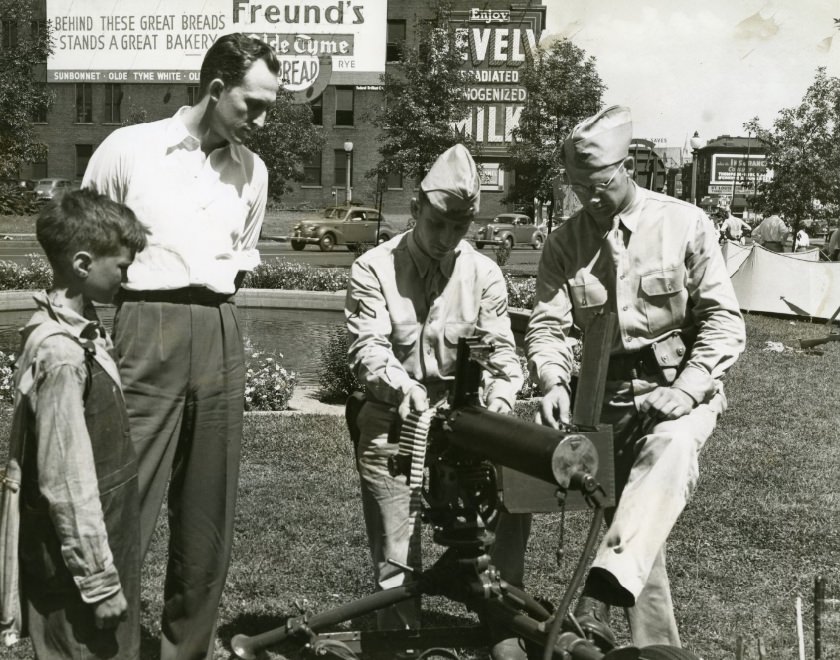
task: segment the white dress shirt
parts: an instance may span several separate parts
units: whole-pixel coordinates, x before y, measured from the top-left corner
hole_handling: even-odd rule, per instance
[[[82,184],[130,207],[151,233],[147,248],[138,254],[128,271],[127,290],[166,290],[201,285],[219,293],[234,293],[236,272],[252,270],[260,261],[256,247],[265,212],[268,177],[264,162],[244,146],[228,144],[205,155],[197,138],[189,133],[181,117],[186,108],[181,108],[172,118],[120,128],[106,138],[92,156]]]

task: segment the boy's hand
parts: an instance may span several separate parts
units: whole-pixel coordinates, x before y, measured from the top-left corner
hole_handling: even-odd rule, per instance
[[[127,602],[121,589],[113,595],[99,602],[94,605],[94,612],[95,624],[98,629],[113,629],[123,620],[127,618]]]

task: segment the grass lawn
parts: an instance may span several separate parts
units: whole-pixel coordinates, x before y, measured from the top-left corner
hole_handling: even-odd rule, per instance
[[[824,335],[825,326],[752,315],[747,318],[748,349],[727,379],[729,409],[701,456],[701,480],[694,498],[676,526],[669,543],[670,576],[684,645],[705,660],[734,659],[736,638],[742,634],[749,650],[745,658],[757,658],[757,638],[762,637],[769,658],[788,659],[798,656],[793,602],[802,596],[807,658],[812,658],[812,589],[815,575],[824,575],[830,597],[840,598],[840,418],[835,401],[840,387],[840,344],[826,344],[823,356],[795,351],[798,338]],[[316,613],[368,593],[373,584],[349,439],[341,417],[248,415],[246,421],[238,521],[232,566],[220,611],[217,659],[230,657],[229,642],[233,634],[261,632],[281,624],[286,616],[297,613],[295,601],[304,601]],[[557,603],[573,568],[588,520],[586,513],[566,515],[566,557],[558,568],[555,554],[560,532],[558,515],[537,516],[528,557],[530,590]],[[163,521],[144,568],[143,614],[144,658],[157,658],[165,534]],[[824,619],[823,658],[840,658],[840,605],[828,603]],[[460,606],[434,600],[427,605],[427,620],[438,624],[472,620]],[[0,650],[0,659],[33,657],[27,641],[12,650]],[[783,342],[788,348],[782,354],[764,350],[767,341]],[[429,541],[424,545],[427,565],[440,553]],[[370,618],[352,623],[351,628],[371,626]],[[623,623],[618,624],[620,639],[629,641]]]

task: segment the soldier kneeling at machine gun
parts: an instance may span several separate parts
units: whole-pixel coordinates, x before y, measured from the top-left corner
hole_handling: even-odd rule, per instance
[[[573,325],[582,331],[585,344],[587,321],[601,311],[617,313],[618,332],[612,343],[601,422],[613,425],[618,506],[606,515],[610,523],[588,574],[574,616],[585,633],[605,651],[616,645],[609,623],[609,606],[624,606],[635,646],[659,644],[680,646],[665,564],[665,542],[695,485],[698,474],[698,454],[727,405],[720,380],[745,347],[744,324],[711,220],[697,207],[637,186],[632,178],[633,158],[627,155],[633,132],[629,108],[612,106],[578,124],[564,143],[563,156],[572,188],[584,207],[547,238],[538,269],[536,298],[526,337],[529,364],[544,393],[540,414],[543,424],[555,427],[569,421],[572,350],[568,335]],[[567,621],[568,630],[577,630],[573,621]]]
[[[349,365],[367,391],[361,408],[353,397],[348,401],[347,420],[356,448],[364,514],[377,587],[383,589],[400,585],[411,576],[395,564],[409,564],[410,522],[410,490],[403,478],[390,475],[387,460],[399,451],[395,438],[409,413],[422,412],[445,400],[453,383],[459,337],[476,335],[494,347],[485,372],[485,402],[488,409],[502,414],[511,411],[523,379],[507,311],[507,290],[500,268],[463,240],[479,208],[480,183],[475,163],[464,145],[457,144],[439,156],[421,183],[418,197],[411,202],[411,211],[416,227],[365,253],[352,266],[345,307],[349,339]],[[502,514],[497,528],[493,559],[505,580],[515,585],[522,585],[522,562],[529,518]],[[419,624],[418,603],[412,600],[378,611],[380,629],[416,628]],[[494,640],[493,659],[508,659],[505,648],[512,640]],[[516,566],[507,566],[505,556],[518,558]]]

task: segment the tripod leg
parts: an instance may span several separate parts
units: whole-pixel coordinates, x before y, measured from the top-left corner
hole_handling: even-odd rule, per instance
[[[260,650],[276,644],[303,630],[310,629],[316,631],[418,596],[421,592],[420,586],[414,581],[391,589],[380,591],[322,613],[317,614],[308,619],[299,618],[289,622],[285,625],[253,636],[235,635],[231,641],[232,650],[237,657],[246,660],[252,660]]]

